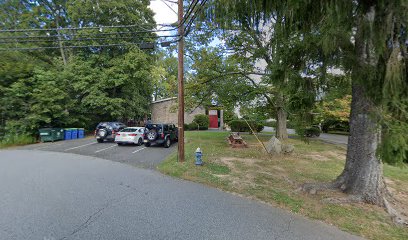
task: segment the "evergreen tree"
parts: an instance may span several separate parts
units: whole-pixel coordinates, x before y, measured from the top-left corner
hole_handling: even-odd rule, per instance
[[[249,18],[252,24],[256,26],[265,19],[274,18],[277,22],[284,18],[284,25],[273,30],[282,34],[280,41],[290,42],[293,38],[303,42],[309,34],[314,34],[321,40],[317,43],[323,54],[320,60],[323,65],[328,62],[340,62],[344,69],[351,72],[352,80],[352,97],[350,121],[350,134],[348,146],[346,163],[343,173],[330,184],[308,184],[304,186],[305,190],[312,191],[329,188],[338,189],[350,195],[347,201],[362,201],[386,207],[389,211],[395,215],[397,221],[403,222],[403,219],[398,219],[387,199],[389,194],[384,183],[381,160],[389,162],[403,162],[407,148],[406,141],[402,143],[391,141],[407,135],[408,128],[407,101],[408,88],[407,79],[407,39],[408,3],[402,0],[390,1],[377,0],[373,1],[294,1],[288,0],[274,1],[216,0],[206,16],[211,17],[226,27],[231,20],[242,22]],[[303,58],[309,54],[301,51],[292,53],[305,66],[311,67],[308,63],[309,57]],[[385,127],[383,137],[380,137],[381,127]],[[398,146],[397,151],[390,151],[390,147]],[[390,133],[395,134],[392,138]]]

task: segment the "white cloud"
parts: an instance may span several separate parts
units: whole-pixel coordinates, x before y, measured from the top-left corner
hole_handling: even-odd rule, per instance
[[[167,4],[167,5],[161,0],[152,0],[149,7],[153,10],[155,14],[154,18],[157,24],[167,24],[174,23],[176,22],[178,17],[176,13],[174,12],[177,12],[177,4],[166,1]],[[173,11],[167,6],[168,4],[174,11]]]

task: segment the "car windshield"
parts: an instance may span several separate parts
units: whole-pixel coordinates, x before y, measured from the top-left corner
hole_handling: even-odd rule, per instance
[[[134,128],[126,128],[120,131],[121,132],[135,132],[139,130],[140,129]]]

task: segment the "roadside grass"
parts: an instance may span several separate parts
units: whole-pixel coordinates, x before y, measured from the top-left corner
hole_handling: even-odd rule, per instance
[[[35,143],[36,139],[31,136],[25,135],[15,135],[17,136],[12,136],[1,140],[0,143],[0,148],[5,148],[14,146],[18,146],[30,144]]]
[[[408,229],[394,225],[385,211],[381,208],[366,204],[329,204],[322,200],[331,197],[343,197],[343,193],[331,191],[319,192],[314,195],[307,194],[298,190],[300,185],[309,182],[322,182],[332,180],[340,174],[345,164],[346,147],[325,143],[318,140],[311,140],[307,143],[297,139],[289,139],[288,143],[295,145],[295,151],[292,155],[280,156],[273,156],[266,154],[263,148],[253,135],[241,135],[248,144],[248,148],[230,148],[226,141],[227,132],[202,132],[194,131],[185,133],[186,138],[185,153],[186,162],[182,163],[177,162],[177,153],[173,154],[165,161],[158,166],[159,171],[168,175],[205,184],[214,187],[283,208],[298,214],[334,225],[341,229],[369,239],[408,239]],[[388,186],[402,206],[408,206],[408,169],[384,165],[384,172]],[[203,152],[204,166],[195,166],[195,151],[198,146]],[[267,142],[271,136],[258,135],[261,141]]]

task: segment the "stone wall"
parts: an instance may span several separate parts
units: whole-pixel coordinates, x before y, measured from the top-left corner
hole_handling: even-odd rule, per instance
[[[152,112],[151,118],[152,122],[159,123],[174,123],[177,127],[178,121],[177,102],[177,98],[169,98],[171,99],[166,99],[157,101],[152,103],[151,106],[151,114]],[[205,109],[201,107],[197,108],[192,112],[190,111],[186,111],[184,116],[184,120],[186,124],[188,124],[192,122],[194,118],[195,115],[201,114],[205,114]]]

